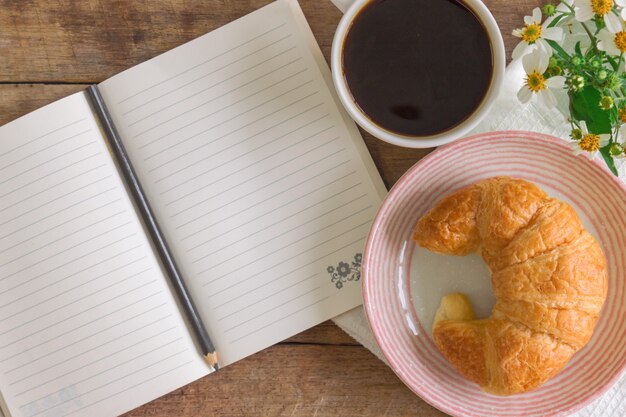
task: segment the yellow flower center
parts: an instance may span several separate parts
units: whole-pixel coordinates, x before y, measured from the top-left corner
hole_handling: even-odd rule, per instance
[[[614,42],[618,50],[623,53],[626,52],[626,32],[622,31],[615,35]]]
[[[622,123],[626,123],[626,108],[620,108],[619,111],[619,118]]]
[[[526,25],[522,31],[522,37],[521,35],[522,40],[528,43],[533,43],[541,37],[542,29],[539,24],[530,24]]]
[[[533,92],[536,93],[546,88],[544,75],[536,71],[535,71],[527,75],[526,84],[529,89]]]
[[[613,0],[591,0],[591,5],[593,12],[597,15],[602,16],[607,14],[612,10],[613,6]]]
[[[589,152],[593,152],[599,150],[600,146],[600,136],[595,134],[585,134],[579,142],[579,145],[582,150]]]

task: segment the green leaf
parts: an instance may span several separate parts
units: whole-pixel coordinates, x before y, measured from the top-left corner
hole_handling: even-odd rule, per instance
[[[609,117],[611,125],[613,126],[617,124],[619,119],[619,113],[618,106],[617,104],[613,106],[613,107],[609,112]],[[621,121],[619,123],[621,126]]]
[[[607,60],[611,65],[614,71],[618,71],[619,65],[619,63],[615,61],[612,57],[607,54],[606,57]]]
[[[606,164],[612,173],[616,176],[618,176],[618,173],[614,163],[614,160],[610,153],[609,149],[611,145],[610,144],[600,149],[600,152]]]
[[[568,53],[556,42],[552,40],[546,39],[546,41],[562,60],[569,61],[570,57]]]
[[[588,86],[577,92],[570,92],[570,111],[573,118],[578,121],[585,121],[589,132],[596,134],[611,134],[610,112],[602,110],[598,105],[602,96],[598,90],[590,86]]]
[[[548,28],[554,27],[555,26],[566,16],[568,16],[568,14],[560,14],[553,19],[547,27]]]
[[[583,56],[580,45],[581,43],[582,42],[578,41],[575,46],[575,52],[577,55],[582,57]]]

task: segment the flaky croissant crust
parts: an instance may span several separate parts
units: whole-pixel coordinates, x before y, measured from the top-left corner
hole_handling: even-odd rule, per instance
[[[450,255],[465,255],[478,250],[490,269],[496,303],[489,319],[473,320],[473,315],[438,315],[433,327],[433,338],[440,351],[462,375],[480,385],[484,391],[500,395],[507,395],[524,392],[537,387],[556,375],[567,363],[573,354],[588,343],[607,293],[606,261],[598,243],[584,228],[574,209],[567,203],[551,198],[537,186],[524,180],[507,177],[494,177],[469,186],[447,196],[418,221],[413,237],[419,245],[434,252]]]

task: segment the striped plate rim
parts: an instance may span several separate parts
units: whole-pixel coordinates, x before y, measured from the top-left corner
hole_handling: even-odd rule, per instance
[[[620,376],[626,367],[626,294],[623,280],[626,261],[620,254],[620,247],[626,247],[626,187],[596,161],[573,155],[565,141],[543,134],[518,131],[504,131],[471,136],[434,151],[415,165],[398,180],[383,203],[369,233],[363,260],[363,294],[365,310],[376,340],[391,367],[406,385],[430,404],[453,416],[490,417],[541,416],[563,416],[583,407],[602,395]],[[498,397],[482,392],[477,386],[458,375],[439,353],[419,322],[412,304],[406,309],[406,301],[396,294],[411,294],[396,278],[398,267],[408,267],[401,254],[411,250],[410,235],[416,220],[437,201],[455,189],[494,175],[516,176],[559,191],[573,202],[579,212],[588,219],[595,230],[607,258],[609,279],[609,294],[592,340],[586,348],[577,353],[569,364],[557,377],[532,392],[508,397]],[[417,325],[419,336],[413,336],[407,321]]]

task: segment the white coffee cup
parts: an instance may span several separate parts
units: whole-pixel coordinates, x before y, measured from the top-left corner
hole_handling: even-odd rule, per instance
[[[347,84],[344,74],[342,58],[344,41],[354,19],[358,13],[370,0],[333,0],[340,10],[344,11],[344,15],[338,26],[333,40],[331,56],[331,64],[333,81],[339,97],[343,105],[351,117],[364,129],[374,136],[394,145],[412,148],[427,148],[439,146],[451,142],[464,136],[475,127],[488,113],[498,95],[503,81],[506,61],[504,44],[500,30],[492,14],[481,0],[462,0],[473,11],[485,27],[492,46],[493,72],[489,88],[483,100],[477,109],[462,122],[448,130],[429,136],[409,136],[389,131],[373,122],[360,108],[355,102]]]

